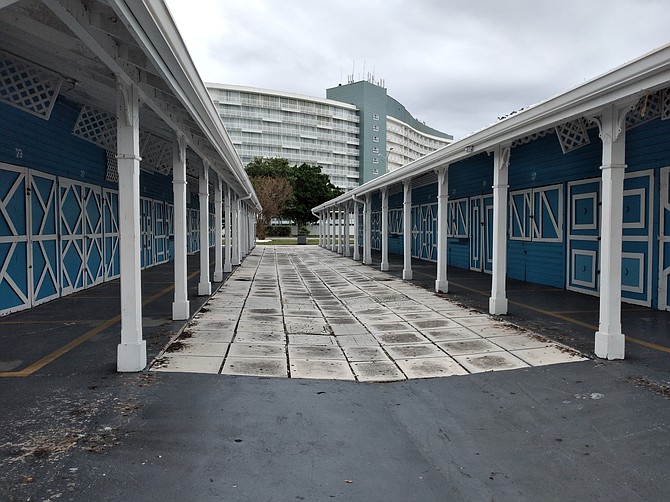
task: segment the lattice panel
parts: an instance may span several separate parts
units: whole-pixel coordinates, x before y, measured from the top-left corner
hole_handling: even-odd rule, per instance
[[[560,125],[555,128],[558,139],[564,154],[586,145],[590,143],[584,120],[580,118],[573,121]]]
[[[116,157],[114,153],[110,150],[106,150],[106,180],[110,182],[118,183],[118,165]]]
[[[34,115],[48,120],[63,83],[62,77],[45,69],[36,66],[15,56],[0,51],[0,100]]]
[[[519,139],[514,141],[511,146],[514,147],[534,141],[549,134],[553,129],[548,129]]]
[[[172,157],[171,144],[160,137],[155,136],[148,132],[140,131],[140,155],[142,159],[141,163],[143,168],[150,168],[165,175],[169,174],[172,169],[171,161]]]
[[[81,110],[72,132],[75,135],[83,139],[91,142],[108,150],[115,152],[117,148],[116,125],[116,118],[104,112],[99,111],[92,108],[85,104]]]
[[[627,114],[626,119],[627,130],[650,120],[658,118],[661,114],[662,100],[661,91],[643,97],[637,104],[634,109]]]
[[[670,88],[666,88],[661,91],[662,102],[661,109],[661,119],[664,120],[670,119]]]

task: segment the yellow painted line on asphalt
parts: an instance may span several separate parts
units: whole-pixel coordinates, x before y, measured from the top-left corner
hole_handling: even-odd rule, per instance
[[[6,372],[0,372],[0,377],[22,377],[29,376],[55,360],[83,343],[106,329],[118,323],[121,319],[120,314],[103,322],[90,330],[27,367],[22,370]],[[174,289],[174,284],[168,287],[146,299],[142,302],[142,306],[146,306]],[[200,273],[197,271],[188,276],[187,279],[191,279]]]
[[[578,320],[563,314],[531,306],[521,302],[512,301],[508,299],[508,303],[523,307],[533,311],[571,323],[593,330],[594,332],[598,330],[598,326]],[[652,342],[648,342],[625,334],[626,341],[666,353],[670,353],[670,348]],[[479,294],[483,296],[489,296],[490,292],[472,288],[456,283],[450,280],[448,284],[452,284],[462,289]],[[428,277],[432,277],[431,275],[419,272],[416,273]]]

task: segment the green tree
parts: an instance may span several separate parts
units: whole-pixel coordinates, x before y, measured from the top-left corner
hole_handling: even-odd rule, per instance
[[[321,172],[321,166],[303,163],[301,165],[293,167],[291,176],[293,187],[293,195],[282,214],[283,217],[293,220],[298,226],[299,229],[306,224],[318,221],[311,211],[312,208],[342,194],[343,191],[331,183],[329,177]]]
[[[282,214],[293,194],[292,169],[287,159],[279,158],[267,158],[255,157],[246,167],[246,171],[254,188],[262,208],[257,221],[257,237],[264,240],[266,226],[270,224],[272,219]]]
[[[281,178],[290,179],[292,175],[292,168],[287,159],[281,158],[269,158],[255,157],[252,161],[248,163],[245,170],[250,179],[261,177]]]

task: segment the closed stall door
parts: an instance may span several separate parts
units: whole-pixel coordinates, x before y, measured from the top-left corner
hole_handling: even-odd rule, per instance
[[[59,267],[57,231],[58,227],[57,212],[57,188],[56,177],[30,171],[30,242],[31,260],[30,265],[32,292],[32,306],[59,297]]]

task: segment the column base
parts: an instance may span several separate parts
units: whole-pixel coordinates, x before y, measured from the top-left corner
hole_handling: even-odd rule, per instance
[[[351,258],[355,261],[360,261],[361,257],[360,256],[360,252],[354,252],[353,254],[353,258]]]
[[[211,295],[211,282],[205,282],[203,283],[199,283],[198,288],[198,296],[207,296]]]
[[[502,315],[507,314],[508,310],[508,300],[505,298],[497,298],[491,297],[489,300],[489,313],[492,315]]]
[[[389,264],[387,263],[382,262],[380,266],[380,270],[383,271],[389,271]]]
[[[614,334],[605,333],[598,331],[595,335],[595,353],[597,357],[610,360],[620,359],[624,359],[625,353],[625,335],[620,333]]]
[[[223,280],[223,271],[215,271],[213,275],[213,278],[214,282],[222,282]]]
[[[232,272],[232,264],[228,262],[224,264],[223,272],[226,273],[228,273]]]
[[[189,300],[184,302],[173,302],[172,307],[173,314],[172,317],[173,320],[185,320],[189,319],[190,315],[190,304]]]
[[[436,280],[435,283],[435,291],[438,292],[447,293],[448,291],[448,281],[444,281]]]
[[[120,343],[117,348],[117,372],[138,372],[143,370],[147,366],[146,343],[144,340],[134,343]]]
[[[402,279],[405,280],[412,280],[413,278],[413,271],[410,269],[403,269],[402,274]]]

